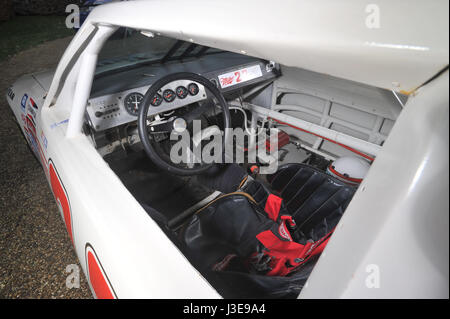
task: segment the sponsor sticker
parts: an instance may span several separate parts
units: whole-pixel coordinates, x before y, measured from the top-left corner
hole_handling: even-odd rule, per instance
[[[21,105],[23,110],[25,111],[26,105],[28,99],[28,95],[26,94],[24,94],[21,100]]]
[[[36,119],[36,112],[32,106],[30,105],[28,105],[28,110],[27,110],[29,115],[30,115],[34,118],[32,119]]]
[[[13,90],[11,89],[13,88],[8,88],[8,92],[7,93],[8,97],[12,100],[14,100],[15,94]]]
[[[28,137],[28,141],[31,148],[38,158],[39,158],[39,148],[37,139],[36,134],[36,129],[32,119],[29,115],[26,118],[26,136]]]
[[[65,119],[65,120],[51,124],[50,127],[52,129],[53,129],[63,124],[68,123],[69,119]]]
[[[30,105],[35,109],[36,109],[37,111],[38,107],[34,100],[30,97],[29,100],[29,105]]]
[[[218,76],[221,88],[226,88],[241,83],[246,82],[251,80],[262,76],[261,67],[258,65],[248,67],[244,68],[234,71],[223,74]]]
[[[41,140],[43,145],[45,149],[46,151],[47,149],[48,142],[47,139],[44,134],[42,130],[41,133]]]

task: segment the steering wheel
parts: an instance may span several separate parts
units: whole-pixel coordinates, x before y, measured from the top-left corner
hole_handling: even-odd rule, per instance
[[[169,156],[162,150],[156,137],[156,133],[172,133],[172,131],[179,132],[188,127],[195,119],[200,119],[202,115],[216,105],[221,107],[223,118],[223,127],[225,134],[222,143],[222,154],[225,154],[225,143],[230,126],[231,120],[228,105],[225,99],[217,87],[206,78],[194,73],[182,72],[167,75],[161,78],[151,85],[145,94],[139,110],[138,123],[138,133],[144,149],[147,155],[155,165],[162,169],[174,174],[186,176],[203,173],[217,163],[198,163],[191,167],[180,165],[172,162]],[[161,92],[176,81],[185,81],[187,80],[204,87],[209,92],[208,99],[215,101],[214,106],[209,103],[204,103],[190,110],[190,105],[194,104],[187,99],[185,103],[175,108],[178,114],[161,123],[152,124],[148,125],[149,110],[156,96],[161,97]],[[159,107],[152,107],[151,113],[156,114],[165,113],[164,108],[160,112],[156,113]],[[200,97],[204,97],[203,102],[207,101],[207,97],[206,93]],[[186,99],[176,98],[178,104]],[[178,112],[182,109],[188,110],[186,112]]]

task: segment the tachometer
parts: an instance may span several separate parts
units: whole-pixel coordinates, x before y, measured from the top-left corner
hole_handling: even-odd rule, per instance
[[[163,97],[166,102],[172,102],[176,97],[176,96],[174,91],[170,89],[165,89],[163,93]]]
[[[142,101],[144,97],[141,93],[135,92],[134,92],[127,95],[124,100],[124,104],[126,111],[130,114],[134,116],[137,116],[139,112],[139,108]]]
[[[155,106],[159,106],[161,104],[163,100],[160,94],[158,94],[158,93],[154,95],[151,101],[151,105],[157,107]]]

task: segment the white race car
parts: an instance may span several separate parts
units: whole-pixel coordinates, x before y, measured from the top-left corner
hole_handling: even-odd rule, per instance
[[[449,298],[449,186],[448,159],[449,142],[448,1],[337,1],[329,0],[268,2],[264,1],[156,0],[117,2],[95,8],[74,37],[55,70],[23,76],[9,88],[6,97],[24,135],[43,168],[94,296],[104,298]],[[187,134],[189,143],[180,143]]]

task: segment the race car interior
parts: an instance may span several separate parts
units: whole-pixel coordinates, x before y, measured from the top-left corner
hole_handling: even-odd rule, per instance
[[[401,111],[405,97],[386,90],[249,56],[245,52],[235,53],[128,29],[119,29],[108,41],[102,50],[87,107],[84,130],[100,154],[130,192],[177,247],[224,298],[294,298],[298,296],[350,201],[367,172]],[[215,160],[210,162],[190,150],[196,147]],[[180,144],[185,131],[191,137],[187,144]],[[234,152],[230,155],[224,148],[229,144]],[[186,162],[187,157],[195,160]]]

